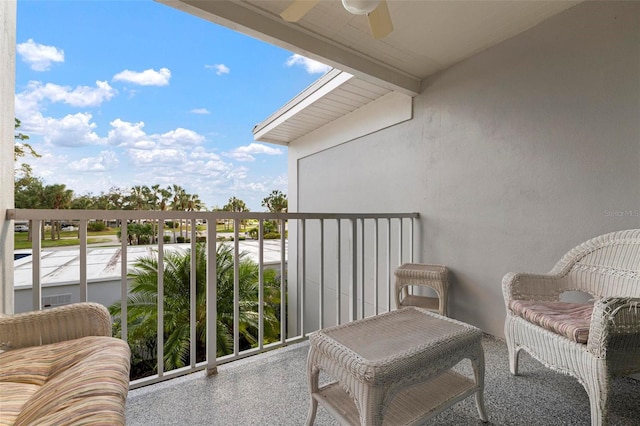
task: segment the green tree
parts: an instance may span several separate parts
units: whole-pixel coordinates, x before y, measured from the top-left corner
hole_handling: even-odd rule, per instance
[[[141,186],[133,186],[130,190],[128,195],[125,199],[129,209],[138,210],[145,210],[147,206],[147,196],[148,188]]]
[[[42,191],[42,181],[38,178],[34,177],[30,164],[22,163],[19,168],[15,170],[14,184],[15,192],[15,202],[16,208],[38,208]],[[21,121],[15,117],[15,129],[17,133],[14,134],[14,161],[29,154],[37,158],[42,157],[26,142],[30,137],[18,131],[21,126]],[[30,220],[28,240],[31,241],[31,236],[32,224]]]
[[[70,209],[73,196],[73,190],[67,189],[65,184],[54,184],[45,186],[42,193],[43,194],[44,204],[45,208],[52,209]],[[51,223],[51,240],[60,239],[60,221],[54,219]]]
[[[287,196],[278,190],[273,190],[270,195],[263,199],[261,205],[267,208],[269,212],[274,213],[286,213],[288,209],[288,201]],[[277,227],[280,227],[281,222],[279,222]],[[279,230],[282,232],[282,229]]]
[[[94,196],[90,193],[89,193],[74,198],[71,203],[71,209],[76,209],[85,210],[94,208],[96,201],[97,197]]]
[[[37,158],[41,157],[33,148],[30,144],[26,142],[30,137],[20,132],[14,134],[15,143],[14,148],[14,161],[17,161],[18,158],[23,157],[28,154],[32,155],[32,156]],[[21,126],[21,121],[15,117],[15,125],[14,125],[16,132]]]
[[[188,365],[190,357],[190,278],[191,250],[164,252],[164,369],[169,370]],[[153,369],[157,336],[158,261],[156,255],[138,259],[128,276],[132,281],[128,300],[128,341],[132,350],[134,370],[138,370],[140,365]],[[222,356],[233,352],[233,247],[222,244],[217,249],[216,263],[217,301],[217,355]],[[258,312],[258,265],[242,253],[239,260],[240,306],[240,326],[238,331],[241,338],[241,349],[247,349],[257,342]],[[196,357],[198,361],[204,360],[206,351],[206,251],[204,244],[196,244]],[[264,326],[266,343],[277,340],[279,331],[279,284],[274,271],[265,270]],[[121,320],[121,307],[119,301],[110,307],[117,331]],[[151,374],[150,369],[143,374]]]
[[[176,211],[184,211],[186,208],[188,195],[184,188],[176,184],[172,184],[169,188],[171,192],[171,210]],[[183,235],[183,221],[181,218],[179,221],[179,233],[182,238]],[[176,242],[175,227],[173,231],[174,240]]]
[[[187,194],[187,199],[186,210],[189,211],[199,211],[203,209],[205,207],[203,202],[200,200],[198,195],[196,194]]]
[[[23,174],[16,173],[16,178],[14,182],[15,188],[15,207],[18,209],[40,209],[45,208],[43,201],[44,186],[41,179],[33,176],[31,173]],[[32,241],[33,221],[29,221],[28,241]],[[41,238],[44,239],[44,224],[42,224]]]
[[[287,212],[288,207],[288,203],[287,196],[278,190],[273,190],[270,195],[263,199],[261,205],[267,208],[269,212],[278,213]]]
[[[246,205],[244,201],[233,196],[229,200],[227,204],[222,208],[223,211],[234,212],[248,212],[249,210]],[[229,221],[225,220],[225,228],[229,230],[228,222]],[[246,225],[244,219],[241,223],[242,225]]]
[[[154,228],[151,224],[147,223],[143,224],[137,223],[132,223],[127,225],[127,238],[129,243],[131,244],[135,241],[137,245],[145,244],[149,244],[153,240],[154,234]],[[117,233],[118,238],[122,238],[121,229]]]

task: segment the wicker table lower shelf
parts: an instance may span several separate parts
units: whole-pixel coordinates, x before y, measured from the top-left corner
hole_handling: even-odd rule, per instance
[[[396,425],[407,425],[418,424],[477,392],[478,388],[474,382],[468,378],[449,370],[440,376],[405,390],[395,396],[385,414],[385,423]],[[318,393],[314,394],[313,398],[337,419],[342,423],[356,425],[360,424],[359,412],[353,400],[343,389],[339,383],[334,382],[319,389]]]

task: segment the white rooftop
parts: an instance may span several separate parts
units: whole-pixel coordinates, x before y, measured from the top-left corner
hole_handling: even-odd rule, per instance
[[[41,272],[41,286],[75,283],[79,283],[80,274],[80,255],[79,246],[42,251],[40,264]],[[109,247],[87,248],[87,282],[93,282],[120,279],[121,275],[121,246],[113,246]],[[14,261],[14,288],[30,288],[32,283],[32,255]],[[264,265],[271,265],[280,263],[281,258],[280,251],[280,240],[265,240],[263,253]],[[129,268],[141,257],[153,255],[157,252],[157,245],[149,245],[147,246],[129,246],[127,250],[127,264]],[[259,244],[257,240],[239,241],[239,252],[246,252],[251,259],[258,262],[259,250]],[[190,248],[190,244],[165,244],[164,251],[185,250]],[[31,253],[31,250],[20,250],[15,253]],[[285,241],[285,260],[287,253],[287,246]]]

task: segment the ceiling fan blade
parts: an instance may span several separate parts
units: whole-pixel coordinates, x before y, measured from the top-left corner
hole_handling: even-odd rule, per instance
[[[285,21],[290,22],[296,22],[303,18],[320,0],[294,0],[280,15]]]
[[[386,0],[382,0],[378,7],[368,14],[368,19],[371,33],[374,39],[381,39],[385,37],[393,31],[393,26]]]

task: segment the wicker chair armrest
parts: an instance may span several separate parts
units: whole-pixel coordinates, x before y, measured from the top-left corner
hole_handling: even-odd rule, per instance
[[[89,336],[111,336],[111,317],[106,307],[96,303],[76,303],[50,309],[12,315],[0,316],[0,350],[7,350],[53,343]]]
[[[505,302],[508,306],[509,301],[514,300],[542,300],[551,301],[558,300],[562,292],[561,277],[556,275],[546,274],[535,274],[516,272],[510,272],[503,277],[502,284],[503,294]]]
[[[599,300],[595,303],[591,321],[587,349],[596,357],[605,358],[608,352],[614,351],[620,353],[626,353],[640,359],[640,298],[625,298],[607,297]]]

